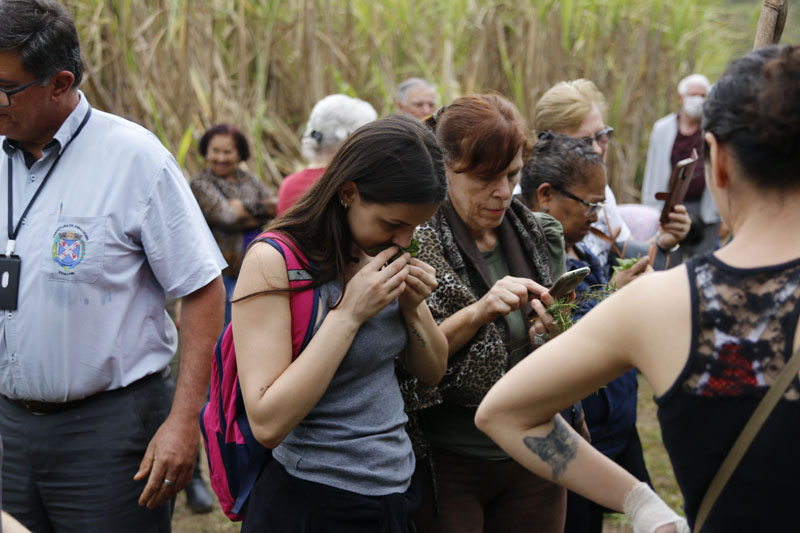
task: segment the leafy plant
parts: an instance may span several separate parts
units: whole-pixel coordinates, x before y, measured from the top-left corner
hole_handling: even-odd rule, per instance
[[[641,254],[634,258],[616,258],[617,265],[612,267],[615,272],[618,272],[629,269],[635,265],[641,258]]]
[[[548,306],[546,310],[553,318],[558,329],[558,333],[562,333],[574,325],[573,313],[576,309],[593,302],[595,305],[609,296],[616,290],[616,286],[611,283],[603,285],[596,285],[590,286],[588,290],[582,293],[574,300],[568,301],[567,298],[557,299],[552,305]]]
[[[412,239],[408,247],[399,247],[398,245],[399,251],[387,262],[390,263],[400,257],[405,253],[409,253],[411,257],[416,257],[420,251],[419,243],[416,239]],[[386,244],[367,250],[368,254],[373,256],[393,246],[398,246],[394,244]]]

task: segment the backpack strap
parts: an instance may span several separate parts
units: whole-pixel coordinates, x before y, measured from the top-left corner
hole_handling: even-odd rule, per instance
[[[301,290],[312,284],[313,279],[311,274],[304,266],[313,270],[313,265],[288,237],[276,232],[265,232],[255,238],[253,242],[264,242],[272,246],[281,253],[286,263],[289,286],[293,291],[289,293],[292,322],[292,360],[296,359],[309,343],[314,331],[318,312],[319,288],[315,287],[311,290]]]
[[[265,232],[256,237],[252,242],[265,242],[280,252],[286,263],[289,286],[290,307],[292,327],[292,360],[296,359],[305,348],[312,337],[318,314],[319,289],[315,287],[311,290],[301,290],[314,282],[311,274],[303,265],[314,268],[298,248],[284,235],[274,232]],[[258,444],[252,433],[246,414],[239,384],[236,383],[237,420],[240,430],[246,441],[256,444],[248,448],[249,466],[239,484],[239,490],[231,512],[238,515],[244,512],[252,489],[266,462],[271,456],[271,451]],[[230,323],[217,345],[216,356],[220,346],[225,350],[225,343],[233,343],[232,325]],[[223,423],[221,427],[226,427],[224,408],[220,405],[220,419]],[[220,359],[219,368],[222,368]]]

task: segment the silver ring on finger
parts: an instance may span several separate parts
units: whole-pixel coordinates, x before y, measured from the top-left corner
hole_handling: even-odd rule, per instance
[[[166,486],[170,486],[175,485],[175,481],[165,478],[162,483]]]

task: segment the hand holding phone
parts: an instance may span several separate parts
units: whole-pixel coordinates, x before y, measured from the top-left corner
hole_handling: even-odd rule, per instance
[[[665,201],[661,214],[660,219],[661,224],[668,224],[670,221],[669,214],[673,209],[675,205],[682,204],[684,200],[694,173],[694,169],[698,159],[697,151],[693,149],[691,157],[679,161],[674,168],[670,179],[668,192],[658,192],[655,196],[656,199]]]
[[[553,286],[548,289],[548,293],[556,300],[564,298],[568,296],[590,272],[590,267],[583,267],[570,271],[566,272],[560,276],[553,285]]]

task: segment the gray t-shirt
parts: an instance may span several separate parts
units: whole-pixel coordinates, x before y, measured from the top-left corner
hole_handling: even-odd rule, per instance
[[[349,349],[322,398],[300,424],[273,451],[273,456],[292,476],[365,495],[379,496],[406,491],[416,465],[411,444],[405,429],[407,418],[395,373],[395,359],[407,346],[407,331],[396,299],[360,327]],[[341,291],[341,283],[337,280],[320,286],[322,302],[336,303]],[[327,315],[328,305],[322,305],[323,317]]]

